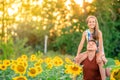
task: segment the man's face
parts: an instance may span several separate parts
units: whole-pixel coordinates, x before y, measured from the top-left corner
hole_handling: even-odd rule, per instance
[[[97,50],[97,46],[95,42],[91,41],[90,40],[87,44],[87,50],[97,51],[95,50]]]

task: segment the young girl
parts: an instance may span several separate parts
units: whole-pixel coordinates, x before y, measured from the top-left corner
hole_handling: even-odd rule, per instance
[[[99,63],[102,59],[105,64],[107,61],[107,59],[105,57],[103,45],[102,33],[99,29],[97,18],[94,16],[88,16],[86,21],[89,29],[85,30],[82,35],[82,38],[78,48],[77,55],[75,59],[77,60],[75,61],[79,60],[79,55],[83,55],[81,54],[80,54],[84,44],[85,40],[87,40],[87,42],[92,39],[96,40],[98,46],[98,50],[97,50],[99,54],[97,57],[97,62]],[[84,53],[83,57],[87,57]]]

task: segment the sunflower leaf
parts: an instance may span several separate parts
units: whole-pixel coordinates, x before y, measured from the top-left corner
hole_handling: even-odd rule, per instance
[[[107,58],[108,62],[104,65],[104,68],[111,68],[115,66],[115,64],[114,59],[111,58]]]

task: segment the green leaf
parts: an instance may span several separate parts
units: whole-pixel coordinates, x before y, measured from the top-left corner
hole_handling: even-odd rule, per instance
[[[60,80],[63,80],[67,78],[69,76],[65,75],[61,77],[60,76]]]
[[[104,68],[110,68],[115,66],[115,64],[114,59],[110,58],[107,58],[108,62],[104,65]]]
[[[109,76],[108,78],[107,76],[106,80],[110,80]]]

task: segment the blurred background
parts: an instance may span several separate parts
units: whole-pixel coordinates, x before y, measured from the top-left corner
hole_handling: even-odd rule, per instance
[[[103,34],[103,40],[105,53],[106,57],[117,58],[115,59],[120,59],[120,0],[0,0],[0,58],[3,59],[15,57],[19,56],[22,54],[27,54],[27,55],[35,53],[41,55],[41,53],[46,54],[51,53],[51,55],[58,54],[75,56],[77,51],[78,46],[81,39],[82,32],[88,28],[85,20],[88,15],[95,15],[97,18],[99,23],[99,27]],[[46,43],[46,52],[44,52],[45,45]],[[84,52],[86,49],[85,44],[83,50]],[[47,43],[44,42],[47,41]],[[46,36],[47,38],[44,37]]]

